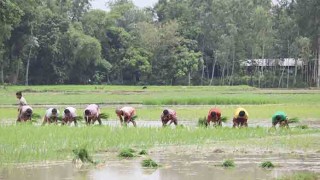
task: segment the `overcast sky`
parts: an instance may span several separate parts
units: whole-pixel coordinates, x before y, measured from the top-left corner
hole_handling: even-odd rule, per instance
[[[158,0],[133,0],[134,4],[139,7],[143,8],[144,7],[149,7],[154,5]],[[106,5],[107,0],[92,0],[92,3],[91,1],[92,8],[97,9],[101,9],[105,10],[107,9],[105,3]]]

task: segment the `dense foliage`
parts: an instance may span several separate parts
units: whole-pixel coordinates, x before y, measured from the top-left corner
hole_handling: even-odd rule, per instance
[[[277,4],[269,0],[161,0],[152,8],[139,9],[129,0],[115,0],[106,2],[110,11],[91,10],[90,0],[0,0],[0,84],[80,84],[97,83],[120,84],[195,85],[231,85],[246,84],[259,87],[300,87],[319,86],[319,70],[320,66],[317,59],[320,53],[320,0],[278,0]],[[283,65],[265,66],[257,64],[245,65],[251,59],[275,59],[281,62],[286,58],[293,58],[294,65]]]

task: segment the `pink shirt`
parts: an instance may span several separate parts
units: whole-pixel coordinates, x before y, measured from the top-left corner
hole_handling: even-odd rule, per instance
[[[135,115],[135,109],[132,107],[124,107],[119,110],[123,111],[124,116],[129,117],[131,117]]]
[[[21,114],[25,113],[27,109],[29,109],[34,110],[30,107],[32,106],[25,105],[21,107]]]
[[[85,110],[89,110],[91,114],[91,117],[94,116],[98,117],[100,113],[100,110],[98,105],[94,104],[91,104],[87,106]]]
[[[171,120],[173,118],[176,119],[177,119],[177,116],[175,111],[171,109],[167,109],[169,113],[168,114]],[[164,115],[162,112],[161,118],[165,116]]]

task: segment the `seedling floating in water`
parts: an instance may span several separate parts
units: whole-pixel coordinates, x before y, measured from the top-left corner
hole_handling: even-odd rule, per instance
[[[275,167],[272,162],[268,161],[266,161],[260,164],[262,165],[259,165],[263,168],[274,168]]]
[[[235,167],[235,164],[233,160],[225,160],[222,165],[224,167]]]
[[[160,166],[156,163],[156,162],[151,159],[147,159],[142,161],[142,165],[143,167],[156,168]]]
[[[118,156],[121,157],[128,158],[135,157],[134,152],[135,154],[135,150],[131,149],[132,148],[128,148],[126,149],[122,149],[119,154]]]

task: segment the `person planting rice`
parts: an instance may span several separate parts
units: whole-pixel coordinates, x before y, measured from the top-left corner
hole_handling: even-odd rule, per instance
[[[233,123],[233,127],[237,127],[241,126],[240,127],[244,126],[247,127],[248,125],[247,123],[249,114],[248,113],[244,108],[237,108],[234,113]]]
[[[282,127],[289,127],[288,119],[287,115],[283,112],[281,111],[279,111],[275,113],[272,117],[272,127],[275,127],[279,122],[279,126]]]
[[[98,105],[96,104],[91,104],[87,106],[84,112],[84,118],[86,122],[87,125],[92,124],[94,124],[97,119],[98,121],[100,126],[101,124],[102,126],[102,122],[100,116],[100,109]]]
[[[27,103],[26,99],[22,96],[22,92],[21,91],[17,92],[16,93],[16,97],[18,100],[18,113],[17,122],[18,120],[19,119],[21,114],[21,110],[23,106],[27,105]]]
[[[19,116],[17,120],[17,122],[21,122],[22,121],[27,122],[25,121],[29,120],[31,121],[31,117],[32,117],[33,110],[30,106],[26,105],[25,105],[21,107]]]
[[[177,120],[177,116],[175,111],[171,109],[165,109],[161,115],[161,120],[164,128],[166,126],[169,121],[170,121],[169,125],[171,125],[173,122],[176,126],[178,125]]]
[[[42,125],[46,124],[46,123],[50,124],[51,122],[55,122],[53,123],[57,124],[58,117],[60,112],[55,108],[50,108],[46,110],[46,111]]]
[[[126,126],[131,121],[134,126],[135,127],[136,127],[136,123],[134,119],[135,113],[136,113],[134,108],[132,107],[124,107],[120,108],[117,108],[116,111],[115,111],[120,120],[121,125],[123,125],[124,122]]]
[[[207,121],[206,126],[210,125],[210,122],[213,122],[215,127],[217,125],[219,126],[223,125],[221,123],[221,113],[220,109],[216,108],[211,108],[209,111],[207,118]]]
[[[66,107],[62,116],[62,125],[67,124],[71,124],[73,121],[76,127],[77,126],[77,122],[76,117],[77,117],[76,113],[76,109],[73,107],[67,107],[67,109]]]

